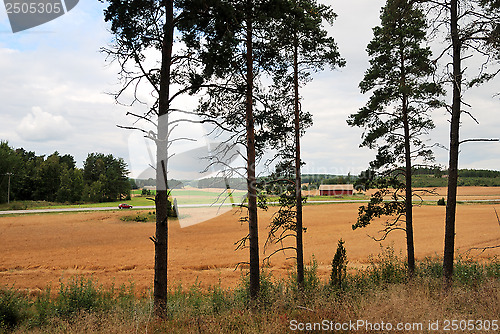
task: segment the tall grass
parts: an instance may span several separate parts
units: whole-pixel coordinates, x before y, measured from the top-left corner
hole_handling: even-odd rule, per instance
[[[105,289],[94,279],[77,277],[61,282],[57,295],[47,290],[34,297],[25,295],[10,287],[0,288],[0,333],[145,333],[282,333],[290,331],[291,321],[306,323],[321,323],[324,319],[342,323],[362,319],[369,321],[424,323],[424,332],[429,321],[442,321],[446,319],[498,319],[500,314],[500,262],[496,257],[485,263],[480,263],[460,258],[456,263],[454,288],[445,293],[442,286],[442,273],[439,259],[428,258],[418,262],[415,278],[408,282],[406,275],[405,261],[389,248],[372,260],[366,270],[348,271],[341,288],[319,280],[317,274],[317,264],[313,259],[306,271],[306,282],[304,290],[297,289],[295,272],[290,272],[288,279],[276,280],[265,269],[261,276],[261,293],[257,302],[251,303],[249,299],[247,276],[243,275],[239,286],[234,289],[223,289],[220,283],[207,289],[202,289],[198,283],[186,288],[180,285],[169,290],[168,307],[168,320],[158,320],[152,314],[152,303],[151,294],[136,296],[133,285]],[[371,331],[362,329],[356,332],[366,333]]]

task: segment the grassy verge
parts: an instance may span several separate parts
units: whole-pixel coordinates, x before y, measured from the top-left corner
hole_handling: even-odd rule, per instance
[[[180,286],[170,290],[168,302],[168,320],[157,320],[152,314],[151,293],[136,297],[133,285],[104,290],[95,280],[76,277],[61,283],[56,297],[47,290],[37,296],[26,296],[10,287],[0,288],[0,332],[25,333],[127,333],[131,332],[172,333],[285,333],[298,326],[332,325],[363,321],[365,326],[357,327],[356,333],[388,332],[369,329],[368,324],[390,323],[395,326],[400,323],[415,326],[412,331],[390,331],[395,332],[430,333],[443,332],[444,320],[486,320],[499,322],[500,308],[500,261],[496,258],[484,263],[462,260],[456,262],[454,286],[448,293],[443,292],[441,265],[438,259],[426,259],[418,263],[416,278],[410,282],[406,279],[404,261],[389,250],[374,258],[368,268],[349,272],[341,287],[335,287],[318,279],[315,264],[307,268],[305,289],[302,293],[296,288],[294,272],[286,280],[276,280],[264,271],[261,277],[261,293],[257,304],[249,308],[247,276],[243,276],[240,285],[234,289],[223,289],[218,285],[203,290],[196,284],[188,288]],[[428,329],[429,321],[434,323],[438,320],[439,331]],[[351,331],[339,329],[334,332],[346,333]],[[321,332],[311,329],[309,333]]]
[[[146,212],[142,211],[139,211],[135,213],[130,215],[122,216],[119,220],[126,222],[156,222],[156,213],[153,211]],[[189,217],[189,215],[183,214],[182,214],[177,217],[169,216],[169,221],[174,220],[183,219]]]
[[[13,201],[15,202],[8,203],[4,203],[0,204],[0,210],[2,211],[13,210],[21,210],[36,209],[49,207],[53,207],[57,205],[61,205],[61,203],[56,203],[44,201]]]
[[[94,203],[69,204],[53,202],[41,201],[31,201],[13,202],[8,205],[4,204],[0,205],[0,210],[19,210],[42,209],[51,209],[74,208],[83,208],[106,207],[116,207],[118,210],[118,205],[121,203],[128,203],[134,206],[139,206],[154,205],[153,201],[149,200],[145,197],[135,197],[130,200],[125,200],[112,202]]]

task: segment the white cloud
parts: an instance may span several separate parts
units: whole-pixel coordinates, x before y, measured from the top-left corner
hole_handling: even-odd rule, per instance
[[[43,142],[48,141],[66,139],[72,128],[69,122],[62,116],[58,115],[54,115],[48,112],[43,111],[40,107],[35,106],[29,114],[24,117],[19,125],[16,129],[17,134],[23,139],[29,141],[39,141]]]
[[[1,106],[0,139],[9,141],[10,146],[24,148],[40,154],[50,154],[56,150],[73,155],[80,165],[89,152],[109,153],[127,160],[133,172],[142,171],[151,160],[144,148],[132,138],[135,132],[118,129],[116,125],[133,125],[135,119],[124,116],[128,110],[140,115],[146,108],[138,104],[131,107],[118,106],[106,92],[116,92],[120,87],[117,64],[105,63],[105,56],[98,51],[112,41],[102,14],[105,4],[98,2],[80,2],[70,13],[47,24],[22,33],[11,34],[8,26],[7,16],[0,9],[0,32],[2,36],[0,43],[0,94]],[[362,129],[347,126],[346,118],[365,104],[369,95],[360,94],[358,85],[369,63],[365,49],[372,36],[372,27],[379,24],[379,15],[383,0],[354,0],[345,2],[335,2],[332,7],[340,16],[329,30],[338,43],[341,54],[347,61],[346,67],[338,70],[316,73],[312,82],[302,89],[303,108],[313,114],[314,125],[306,132],[302,142],[302,156],[306,164],[303,171],[310,173],[356,173],[367,167],[376,152],[359,147]],[[477,125],[464,114],[461,138],[499,137],[500,119],[494,114],[498,107],[498,99],[491,99],[498,86],[497,82],[487,84],[489,91],[472,90],[465,95],[467,102],[474,106],[471,110],[481,123]],[[470,143],[462,148],[460,168],[500,168],[500,143]],[[437,142],[448,147],[449,137],[448,115],[443,110],[432,113],[437,128],[430,133],[430,144]],[[202,137],[203,130],[189,122],[176,128],[176,135]],[[193,143],[176,142],[171,151],[182,152],[204,144],[201,139]],[[198,97],[193,100],[181,99],[173,107],[190,111],[196,104]],[[446,150],[436,149],[436,161],[446,166],[448,158]],[[151,90],[140,90],[140,97],[149,101]],[[42,108],[31,110],[34,105]],[[322,0],[326,5],[332,1]]]

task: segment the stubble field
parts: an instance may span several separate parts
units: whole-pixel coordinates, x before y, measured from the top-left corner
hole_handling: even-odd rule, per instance
[[[105,286],[134,283],[138,292],[146,291],[152,287],[154,262],[154,247],[149,237],[154,235],[154,223],[123,222],[120,216],[133,215],[136,211],[110,211],[63,214],[44,214],[4,217],[0,218],[0,285],[6,285],[35,293],[51,285],[56,289],[60,280],[76,275],[92,276]],[[207,217],[215,214],[216,208],[194,208],[181,211],[184,218],[181,224],[174,220],[170,222],[169,251],[169,283],[172,288],[180,285],[188,287],[197,282],[204,288],[219,283],[224,287],[235,287],[242,276],[242,271],[234,269],[238,263],[247,261],[248,250],[235,251],[234,243],[247,233],[247,225],[239,223],[240,211],[233,209],[209,220],[203,221]],[[358,203],[336,204],[309,205],[304,208],[304,219],[307,230],[304,236],[305,258],[308,263],[314,257],[319,264],[318,273],[322,278],[327,278],[338,239],[344,239],[350,268],[362,267],[369,262],[371,256],[378,254],[381,246],[393,246],[397,254],[405,255],[404,231],[396,231],[380,244],[371,239],[382,228],[382,222],[375,222],[370,227],[353,231],[351,226],[356,220]],[[500,213],[500,203],[494,204],[464,204],[458,206],[456,247],[459,254],[472,256],[479,259],[500,254],[500,247],[482,253],[471,248],[500,245],[500,228],[494,209]],[[445,206],[425,205],[414,209],[415,246],[417,258],[440,256],[443,248]],[[293,266],[292,253],[277,253],[271,259],[267,270],[275,277],[286,277]],[[270,254],[276,247],[264,247],[267,235],[267,227],[276,208],[272,208],[259,214],[261,259]],[[461,189],[459,195],[475,199],[487,199],[500,198],[500,188]]]

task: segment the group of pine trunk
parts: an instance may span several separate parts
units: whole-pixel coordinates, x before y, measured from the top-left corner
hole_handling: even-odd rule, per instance
[[[256,162],[254,120],[253,109],[254,72],[253,43],[252,0],[247,0],[246,35],[246,112],[245,116],[246,124],[248,208],[250,268],[250,295],[253,300],[258,297],[260,284],[258,220],[257,211]],[[446,215],[445,242],[443,267],[446,281],[451,282],[453,270],[457,180],[458,174],[458,154],[459,146],[461,71],[460,56],[461,47],[458,33],[457,0],[451,0],[451,35],[453,46],[453,98],[450,137],[449,169]],[[154,294],[155,306],[158,313],[165,313],[167,298],[168,225],[167,216],[167,202],[168,188],[166,177],[168,155],[162,141],[158,141],[157,179],[159,187],[156,197],[156,211],[157,217],[155,242],[155,263]],[[170,66],[172,62],[172,55],[174,24],[173,0],[162,0],[165,10],[166,20],[162,52],[159,105],[158,138],[168,139],[168,128],[170,73]],[[302,215],[300,137],[300,113],[298,85],[297,45],[294,54],[294,83],[295,173],[297,277],[299,286],[303,286],[304,280],[302,226]],[[407,251],[409,276],[412,276],[415,270],[415,261],[413,239],[412,197],[411,178],[410,138],[406,136],[404,145],[406,160],[406,194],[405,199]],[[404,132],[409,133],[408,119],[405,114],[407,100],[403,96]]]

